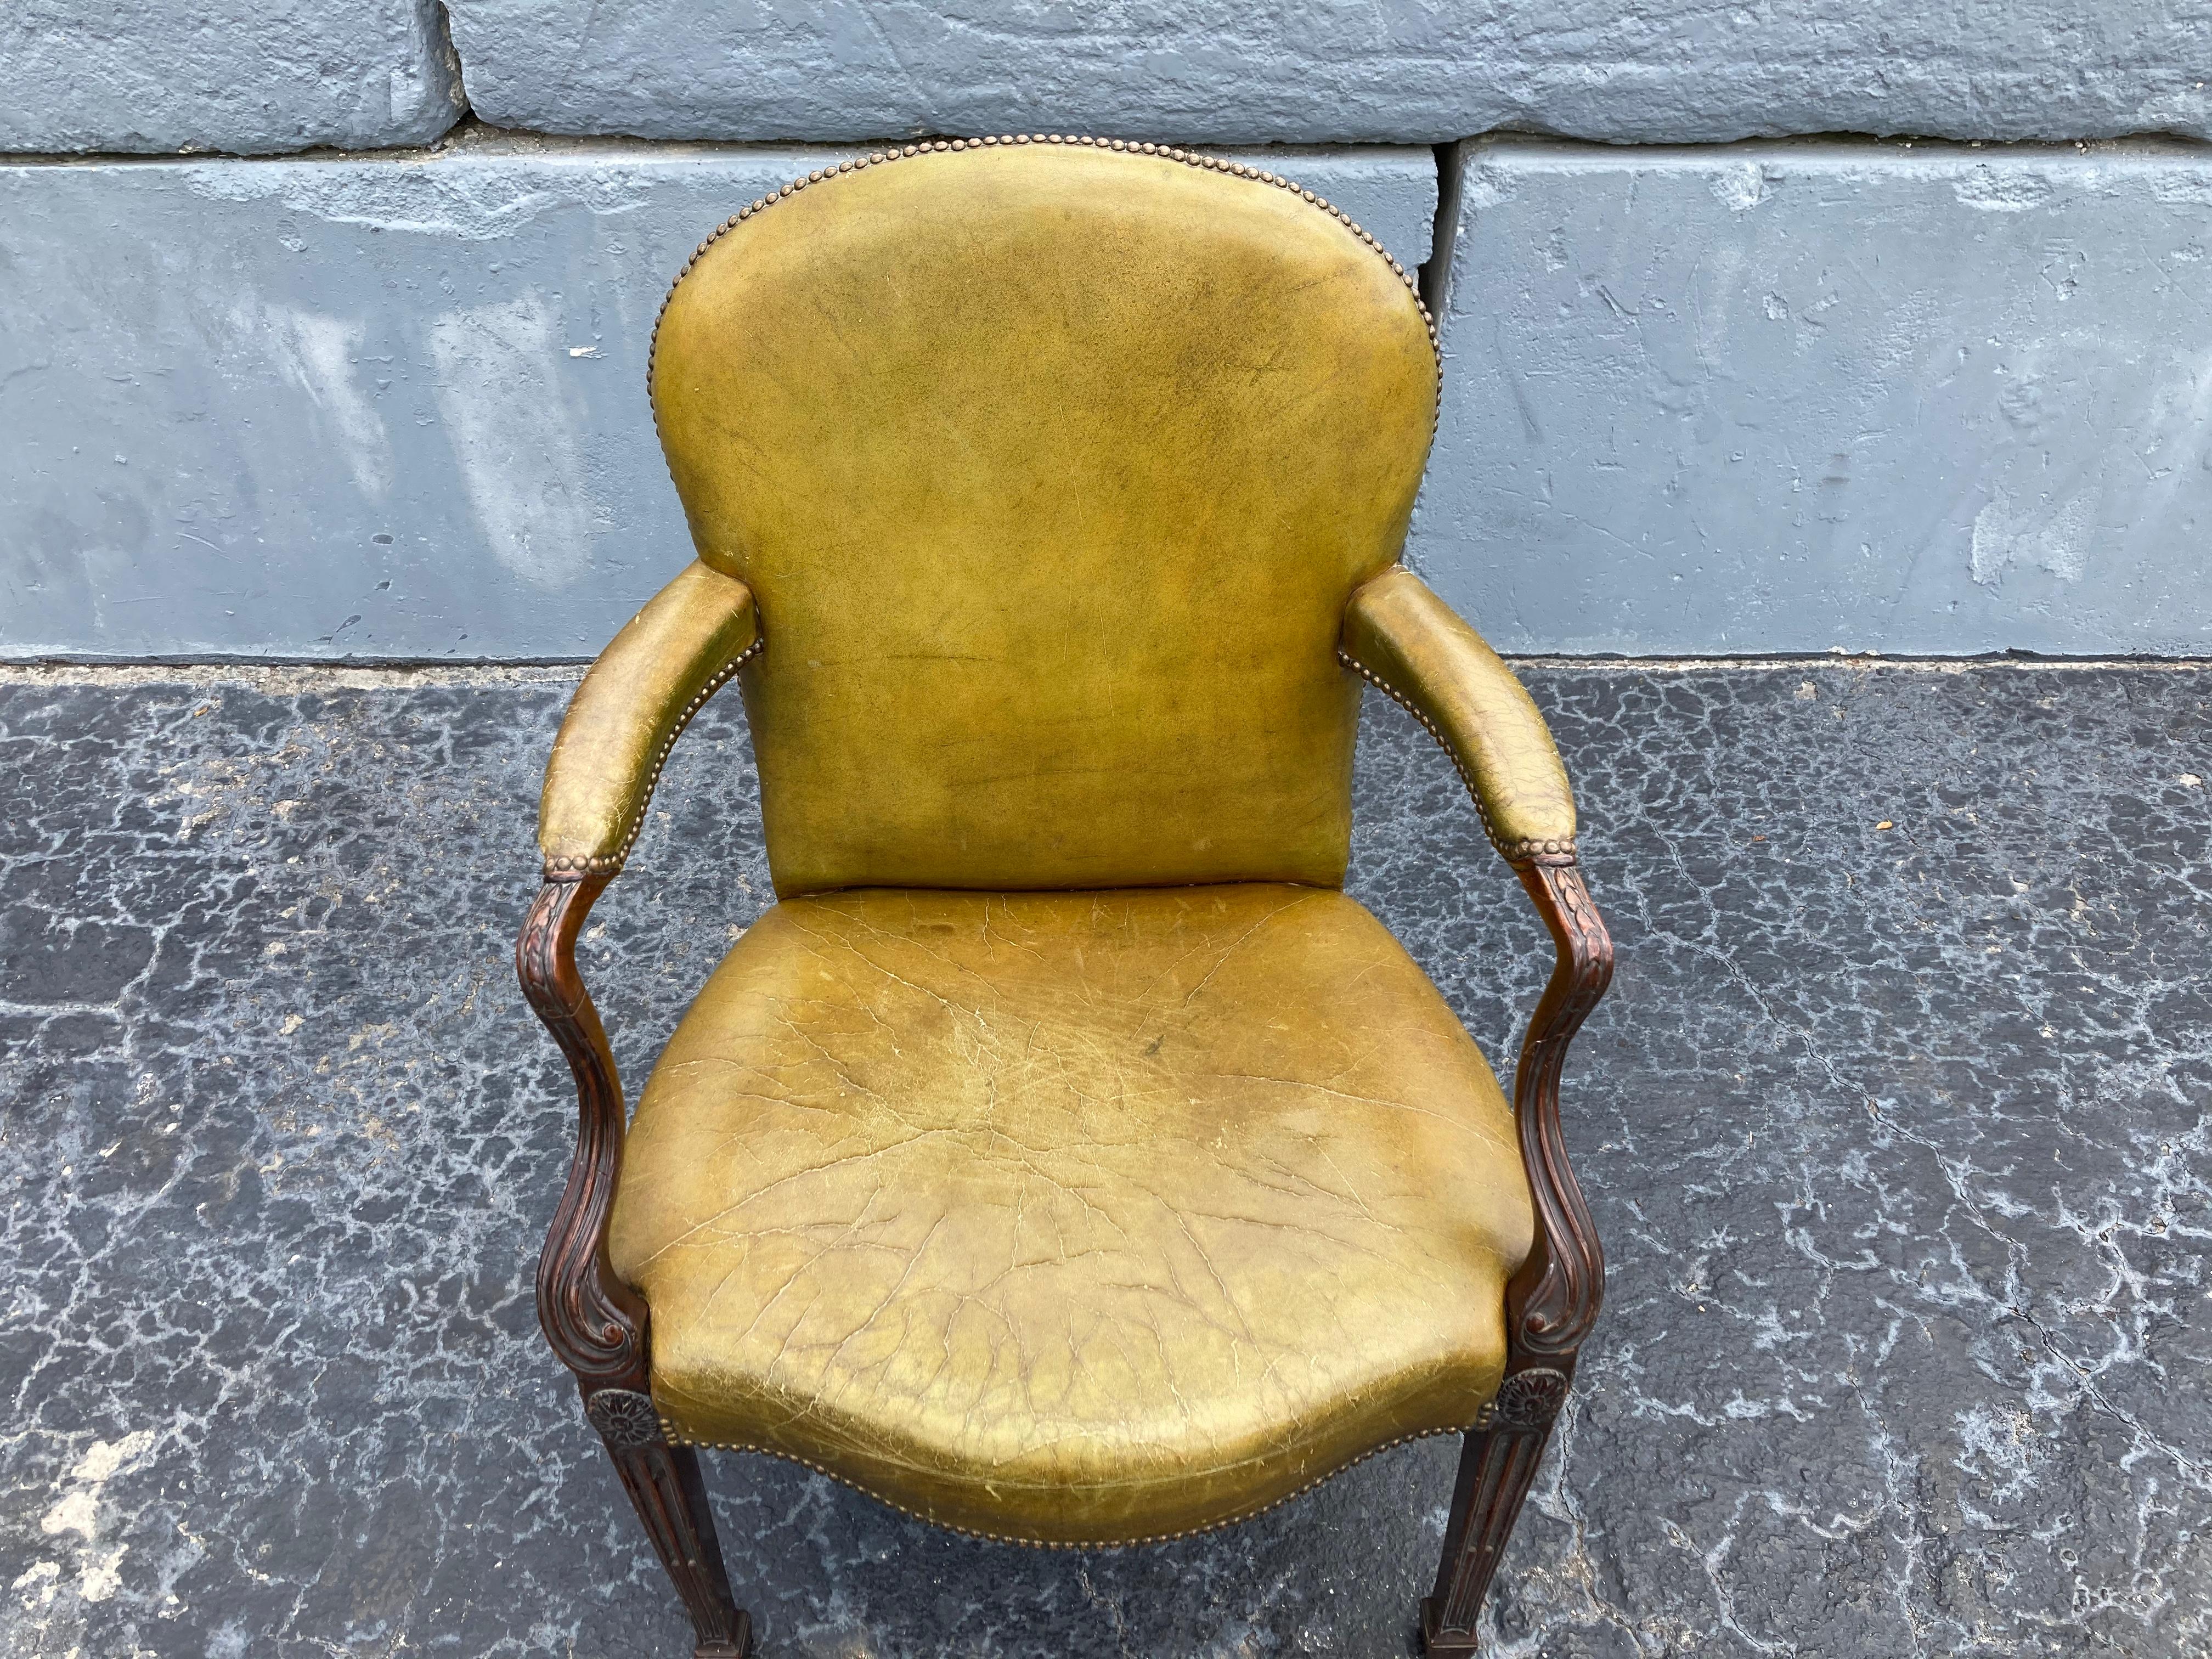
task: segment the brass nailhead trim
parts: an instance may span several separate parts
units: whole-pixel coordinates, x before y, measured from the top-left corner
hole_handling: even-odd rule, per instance
[[[716,672],[685,706],[659,747],[623,842],[615,854],[588,856],[574,855],[549,858],[544,863],[544,873],[550,879],[570,874],[619,873],[642,830],[647,806],[672,749],[698,710],[765,647],[765,637],[757,632],[755,639],[741,653]]]
[[[1476,809],[1486,837],[1502,857],[1516,865],[1540,856],[1574,858],[1577,851],[1575,839],[1526,838],[1510,842],[1501,838],[1492,823],[1474,781],[1454,747],[1429,717],[1395,689],[1340,647],[1336,653],[1338,661],[1397,702],[1431,735],[1450,759]]]
[[[772,1457],[805,1468],[931,1527],[982,1540],[1042,1549],[1068,1551],[1140,1547],[1200,1535],[1243,1523],[1289,1503],[1354,1467],[1387,1451],[1423,1439],[1479,1431],[1489,1426],[1492,1407],[1485,1405],[1474,1423],[1465,1428],[1430,1430],[1401,1436],[1377,1445],[1267,1504],[1214,1522],[1171,1533],[1085,1542],[1042,1540],[981,1531],[945,1522],[890,1499],[851,1479],[802,1457],[781,1450],[744,1443],[699,1439],[682,1435],[664,1414],[663,1432],[671,1444],[711,1450],[745,1453]]]
[[[562,855],[548,859],[544,863],[544,872],[549,879],[568,874],[611,873],[621,869],[621,860],[611,855],[574,856]]]
[[[1419,312],[1438,370],[1437,399],[1431,412],[1431,442],[1440,413],[1442,385],[1441,349],[1435,320],[1419,295],[1416,274],[1407,270],[1369,232],[1325,198],[1276,173],[1176,147],[1087,136],[1014,133],[975,138],[933,141],[882,150],[814,170],[765,197],[758,198],[721,223],[699,244],[672,283],[656,319],[648,349],[647,388],[658,428],[658,411],[653,392],[653,377],[661,322],[677,288],[715,242],[744,221],[811,185],[872,167],[930,154],[1029,144],[1078,146],[1164,158],[1205,170],[1224,173],[1286,191],[1338,222],[1385,262],[1407,289]]]

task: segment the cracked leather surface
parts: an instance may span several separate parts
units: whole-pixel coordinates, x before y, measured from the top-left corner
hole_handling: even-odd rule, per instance
[[[1340,884],[1348,854],[1356,687],[1333,656],[1345,599],[1398,556],[1432,429],[1437,368],[1417,300],[1382,255],[1293,191],[1157,157],[1043,145],[926,155],[820,181],[721,234],[673,291],[655,341],[653,389],[661,436],[702,560],[752,588],[771,647],[745,675],[771,866],[782,895],[860,885],[1076,889],[1253,878]]]
[[[782,902],[745,933],[678,1027],[642,1096],[627,1150],[610,1255],[652,1307],[654,1397],[681,1435],[785,1452],[937,1522],[1043,1541],[1104,1541],[1175,1533],[1254,1511],[1393,1438],[1467,1425],[1494,1391],[1504,1356],[1502,1284],[1529,1248],[1530,1206],[1510,1112],[1479,1050],[1419,968],[1375,918],[1338,891],[1242,884],[1178,890],[1007,895],[874,890]]]
[[[659,760],[701,696],[755,641],[759,635],[752,598],[742,583],[696,562],[685,568],[617,634],[580,684],[553,745],[540,799],[539,847],[549,867],[619,859],[626,854],[659,773]]]
[[[1571,846],[1576,834],[1575,807],[1567,773],[1542,716],[1526,689],[1480,635],[1411,572],[1401,567],[1386,572],[1357,589],[1346,607],[1340,649],[1408,709],[1446,746],[1480,809],[1486,829],[1499,850],[1511,856]]]

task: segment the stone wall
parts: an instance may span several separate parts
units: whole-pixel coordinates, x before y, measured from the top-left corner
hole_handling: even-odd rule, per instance
[[[0,151],[276,154],[326,145],[386,146],[427,143],[451,128],[465,112],[459,66],[437,0],[349,0],[338,5],[305,0],[189,5],[183,0],[14,0],[0,12],[0,68],[7,91],[0,101]]]
[[[2212,155],[2170,143],[2002,149],[1864,142],[1618,149],[1486,139],[1467,148],[1443,332],[1450,359],[1443,419],[1408,557],[1507,651],[1656,654],[1866,650],[1932,655],[1999,651],[2212,655]]]
[[[539,659],[583,655],[684,556],[680,517],[653,448],[641,378],[645,331],[673,265],[734,204],[818,156],[925,131],[1089,130],[1245,148],[1348,204],[1386,240],[1443,301],[1446,414],[1407,556],[1508,649],[1534,653],[2212,653],[2212,585],[2197,575],[2212,499],[2212,0],[1968,0],[1944,8],[1853,0],[1307,7],[1175,3],[586,5],[583,0],[386,0],[336,9],[28,0],[0,20],[0,656]]]
[[[483,118],[554,131],[820,140],[1045,126],[1217,143],[1444,142],[1502,127],[1624,143],[1724,141],[1754,136],[1848,131],[2011,139],[2069,139],[2160,131],[2212,137],[2212,26],[2201,0],[1390,0],[1363,6],[1187,0],[1070,4],[1064,0],[838,0],[702,7],[689,0],[644,0],[617,9],[592,0],[452,0],[453,29]]]

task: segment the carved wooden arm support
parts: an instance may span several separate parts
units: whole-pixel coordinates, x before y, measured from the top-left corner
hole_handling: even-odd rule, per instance
[[[1531,1184],[1536,1224],[1532,1254],[1508,1285],[1508,1329],[1516,1361],[1537,1355],[1565,1371],[1596,1317],[1602,1297],[1603,1260],[1591,1218],[1568,1161],[1559,1122],[1559,1082],[1568,1045],[1610,982],[1613,948],[1577,866],[1575,809],[1565,768],[1533,699],[1479,635],[1407,570],[1395,567],[1356,591],[1347,607],[1339,651],[1340,659],[1407,708],[1450,754],[1480,813],[1486,833],[1526,887],[1554,941],[1558,964],[1531,1019],[1515,1077],[1514,1098],[1522,1150]]]
[[[647,1391],[646,1304],[612,1273],[605,1257],[605,1236],[621,1163],[626,1122],[620,1081],[603,1026],[574,962],[574,942],[593,902],[613,876],[603,871],[546,879],[526,920],[515,949],[518,971],[526,998],[567,1058],[576,1084],[580,1110],[578,1139],[570,1173],[540,1255],[537,1279],[538,1315],[546,1339],[588,1396],[604,1387]]]
[[[1522,1151],[1530,1180],[1537,1223],[1531,1255],[1507,1286],[1508,1323],[1515,1347],[1522,1352],[1559,1357],[1570,1362],[1595,1320],[1602,1298],[1604,1263],[1595,1226],[1567,1158],[1560,1125],[1559,1086],[1570,1041],[1603,995],[1612,975],[1614,952],[1609,935],[1589,896],[1573,854],[1539,855],[1515,866],[1554,941],[1557,964],[1533,1014],[1515,1075],[1514,1098]]]

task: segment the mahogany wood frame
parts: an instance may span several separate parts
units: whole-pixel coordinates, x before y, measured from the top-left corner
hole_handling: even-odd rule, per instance
[[[586,915],[614,872],[549,874],[524,922],[515,954],[525,995],[568,1060],[579,1091],[579,1139],[570,1173],[540,1257],[537,1281],[540,1322],[551,1348],[576,1377],[586,1413],[695,1626],[695,1659],[748,1659],[753,1646],[750,1617],[733,1601],[696,1450],[669,1443],[649,1392],[647,1311],[641,1297],[615,1277],[605,1258],[605,1231],[622,1160],[626,1121],[622,1090],[604,1029],[574,963],[574,944]],[[1477,1653],[1476,1620],[1571,1385],[1579,1348],[1602,1302],[1603,1256],[1592,1219],[1569,1164],[1559,1121],[1559,1083],[1569,1042],[1610,983],[1613,948],[1571,853],[1539,854],[1513,866],[1555,942],[1556,967],[1532,1017],[1514,1077],[1514,1104],[1536,1222],[1530,1256],[1506,1286],[1508,1358],[1499,1391],[1481,1423],[1466,1434],[1437,1578],[1420,1610],[1423,1644],[1431,1659],[1468,1659]]]
[[[586,1417],[605,1443],[619,1478],[694,1624],[696,1659],[747,1659],[753,1647],[750,1615],[737,1607],[729,1586],[696,1451],[669,1443],[649,1392],[648,1311],[641,1297],[616,1277],[606,1261],[605,1232],[621,1165],[627,1121],[620,1081],[603,1025],[574,963],[574,943],[590,908],[614,872],[549,874],[526,917],[516,946],[517,969],[526,998],[567,1058],[579,1091],[579,1140],[567,1182],[540,1255],[537,1277],[538,1318],[550,1346],[578,1381]]]

